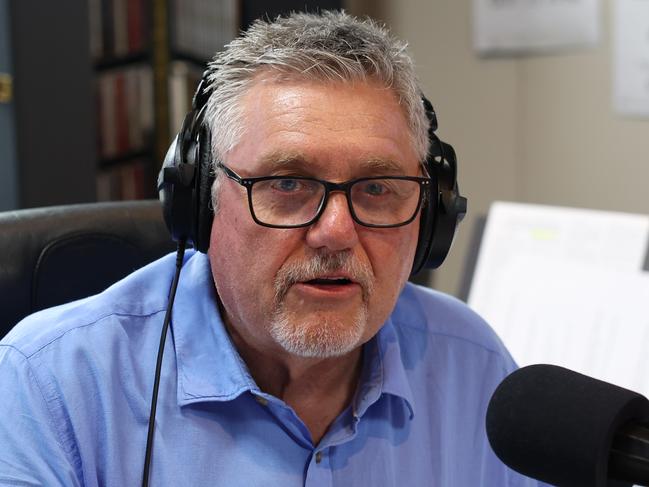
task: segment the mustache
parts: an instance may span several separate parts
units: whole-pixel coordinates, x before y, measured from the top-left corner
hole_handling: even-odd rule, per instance
[[[330,274],[342,273],[361,286],[363,293],[363,298],[366,302],[374,289],[374,275],[369,264],[360,261],[352,255],[351,251],[344,251],[335,253],[323,252],[316,253],[306,261],[298,261],[287,263],[280,268],[274,280],[275,295],[278,303],[284,298],[293,284],[307,281]]]

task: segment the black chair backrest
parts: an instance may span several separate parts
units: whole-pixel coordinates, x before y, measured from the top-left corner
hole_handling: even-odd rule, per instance
[[[0,339],[20,320],[35,311],[98,293],[136,269],[175,249],[163,220],[159,200],[83,204],[21,210],[0,213]]]

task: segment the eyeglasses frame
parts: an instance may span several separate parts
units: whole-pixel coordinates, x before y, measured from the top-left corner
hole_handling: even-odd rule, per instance
[[[360,225],[371,228],[394,228],[407,225],[413,221],[420,211],[425,194],[432,186],[432,177],[402,176],[374,176],[358,178],[339,183],[332,182],[316,178],[303,176],[273,176],[251,177],[245,178],[240,176],[234,171],[219,161],[215,167],[222,170],[227,177],[245,188],[247,192],[250,213],[255,223],[263,227],[285,229],[306,227],[315,223],[321,216],[328,203],[330,192],[341,192],[345,194],[349,210],[353,220]],[[252,199],[252,187],[256,182],[283,179],[307,180],[319,182],[325,186],[325,192],[319,206],[313,218],[305,223],[294,225],[279,225],[266,223],[259,220],[254,211]],[[389,179],[413,181],[419,183],[419,194],[417,206],[412,215],[407,221],[401,223],[384,225],[364,223],[357,217],[352,204],[350,187],[359,181],[376,180]],[[427,173],[424,165],[422,164],[423,171]]]

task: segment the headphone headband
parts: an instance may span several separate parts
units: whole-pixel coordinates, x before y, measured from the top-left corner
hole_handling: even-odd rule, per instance
[[[208,101],[211,94],[211,90],[209,87],[209,76],[211,72],[209,68],[203,71],[203,73],[200,81],[194,94],[192,98],[192,105],[193,111],[200,111],[206,106]]]
[[[167,153],[158,180],[158,187],[166,223],[174,240],[184,239],[201,252],[208,252],[213,214],[211,204],[211,188],[214,180],[210,128],[202,119],[211,93],[209,86],[210,69],[206,69],[192,99],[192,110],[186,116],[181,129]],[[419,236],[411,273],[415,274],[425,268],[438,268],[449,252],[458,224],[467,212],[467,199],[460,195],[457,180],[457,161],[453,147],[439,139],[436,133],[438,122],[433,106],[423,94],[422,101],[429,123],[429,149],[425,164],[432,181],[430,191],[421,210]]]

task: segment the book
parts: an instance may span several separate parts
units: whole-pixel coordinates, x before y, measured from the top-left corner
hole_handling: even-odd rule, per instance
[[[129,54],[128,28],[127,5],[127,0],[113,0],[113,12],[114,20],[113,24],[114,30],[114,53],[115,57],[122,57]]]

